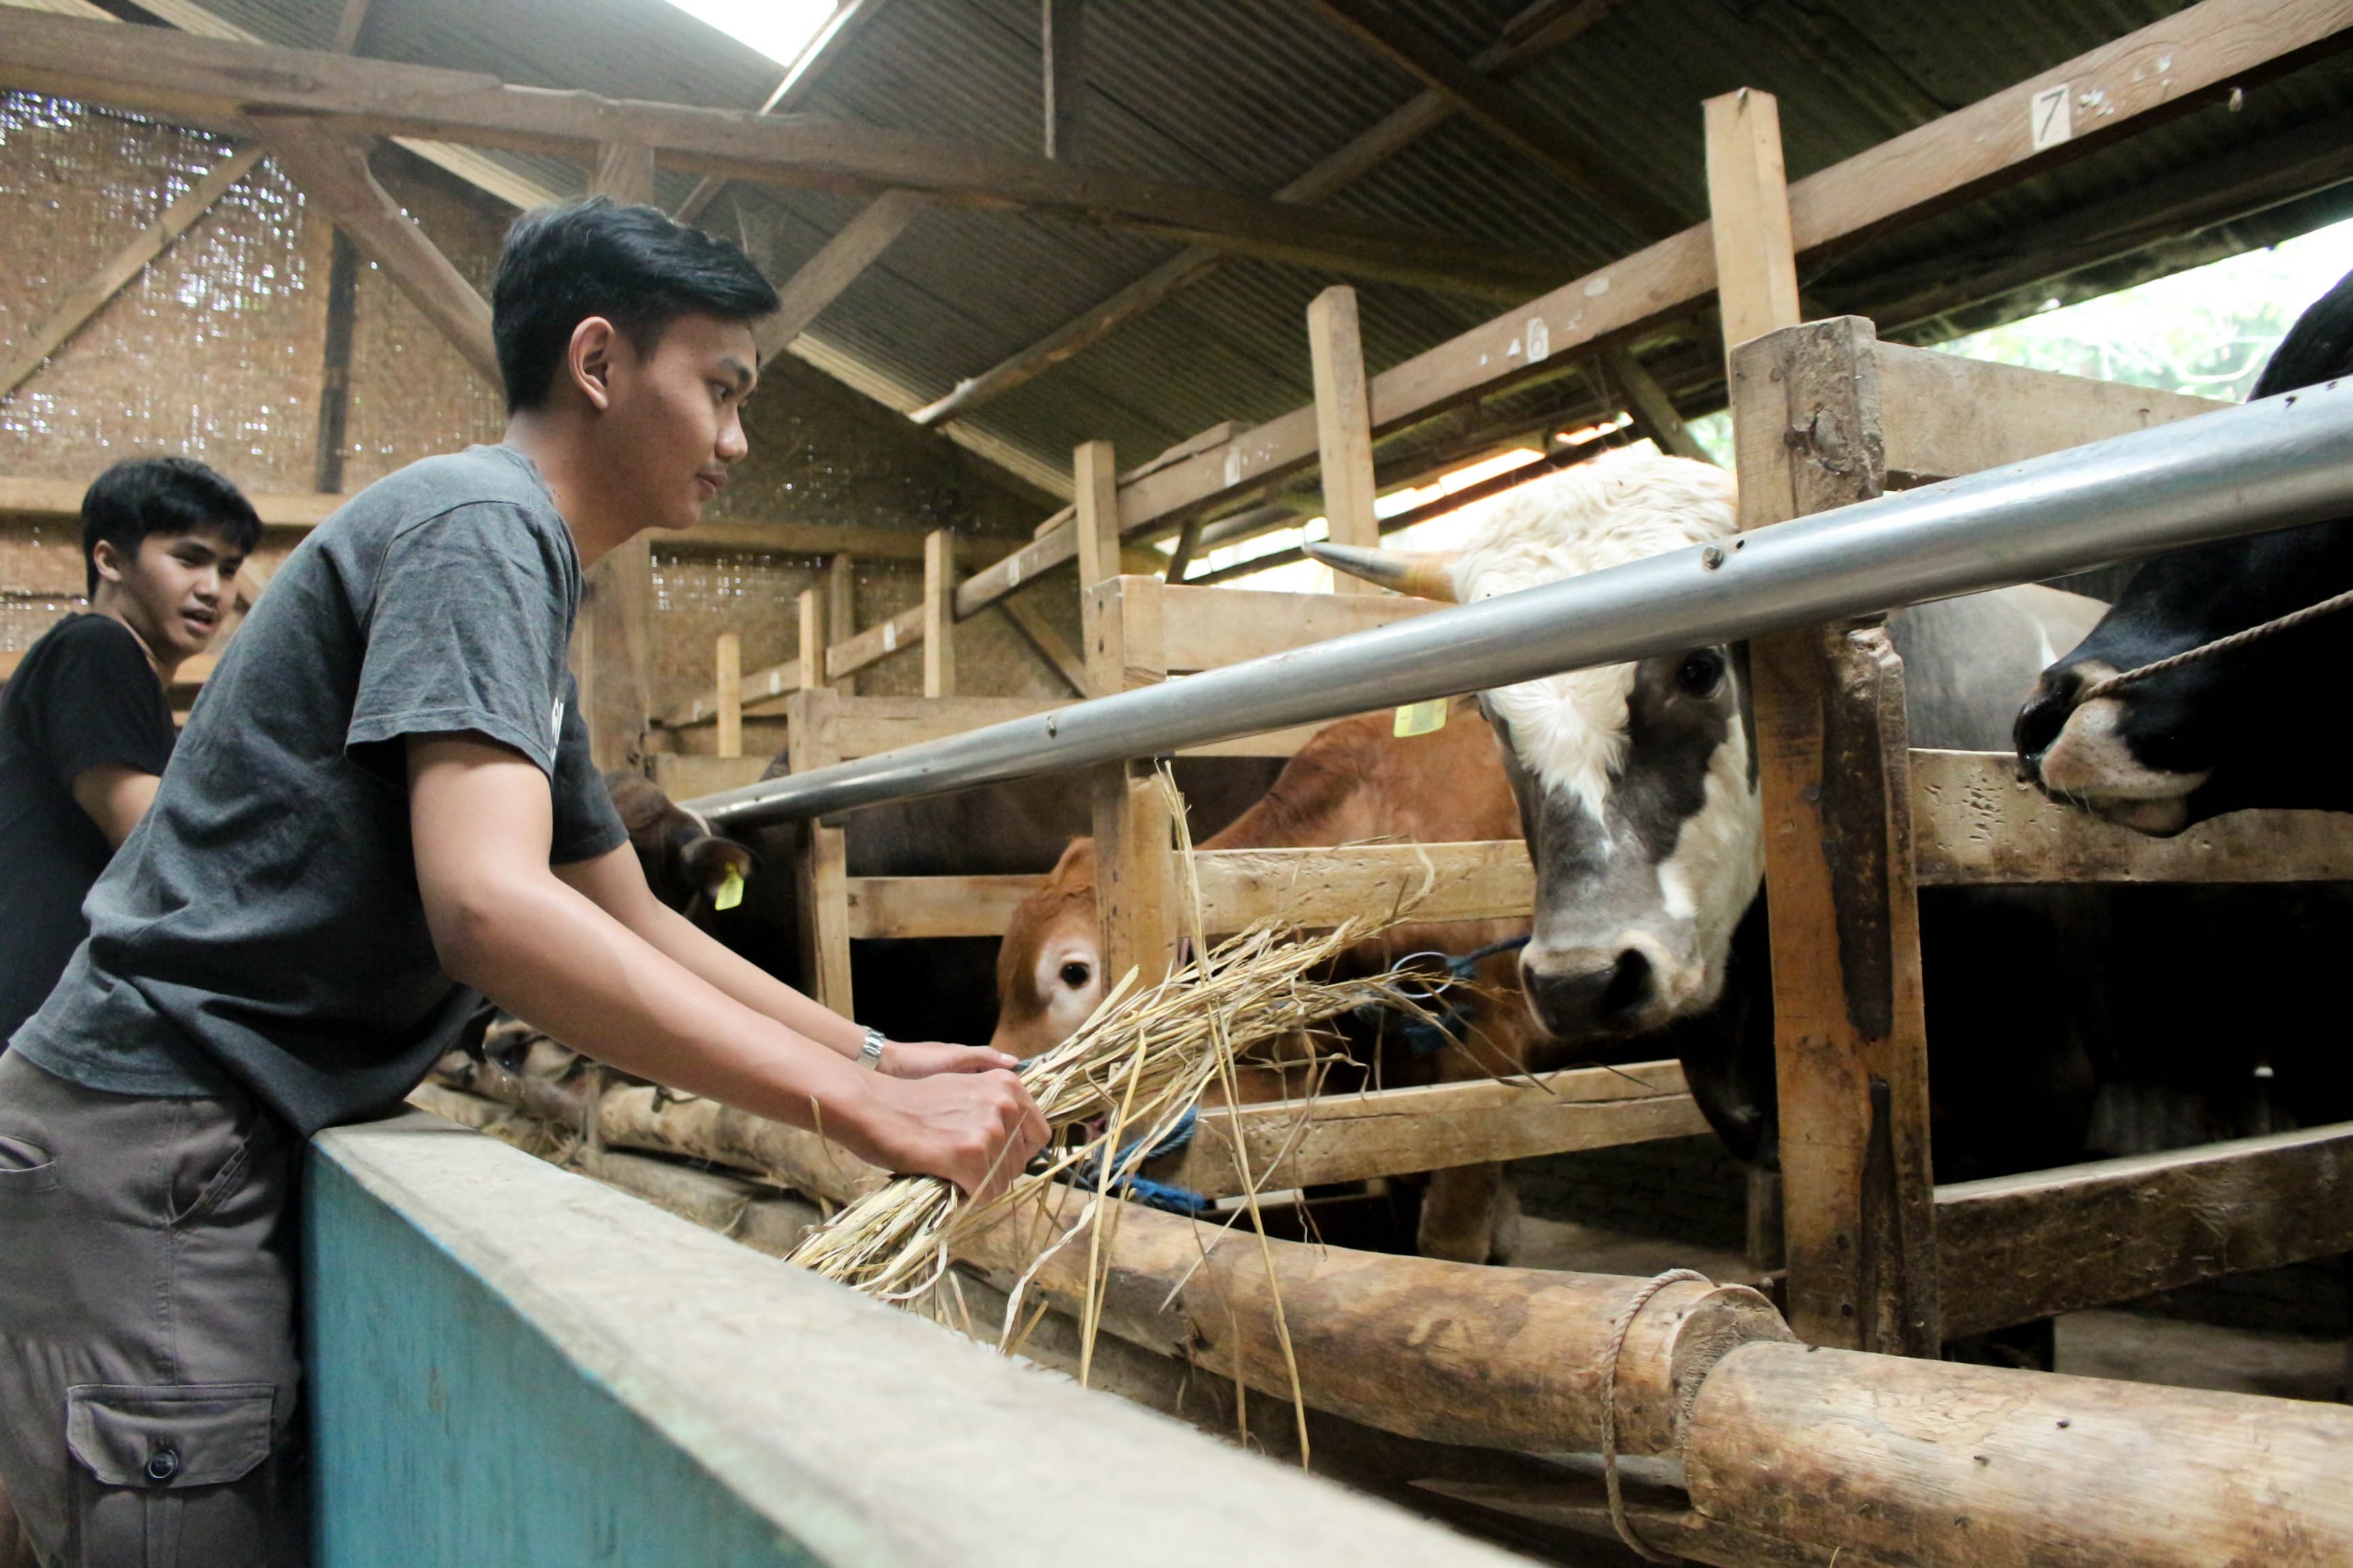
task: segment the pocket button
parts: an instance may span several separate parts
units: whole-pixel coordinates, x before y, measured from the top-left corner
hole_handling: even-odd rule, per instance
[[[178,1471],[180,1462],[176,1450],[170,1447],[162,1447],[151,1453],[144,1465],[144,1472],[151,1481],[160,1483],[168,1482]]]

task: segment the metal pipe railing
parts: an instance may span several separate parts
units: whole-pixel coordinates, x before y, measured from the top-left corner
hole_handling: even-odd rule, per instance
[[[701,798],[691,805],[727,828],[814,816],[1189,746],[2049,577],[2179,547],[2353,514],[2353,383],[2330,383],[1761,529],[1718,547],[1695,547],[1262,658],[813,771]]]

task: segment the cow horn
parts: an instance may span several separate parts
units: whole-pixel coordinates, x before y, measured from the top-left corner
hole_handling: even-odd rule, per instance
[[[1415,597],[1449,602],[1458,602],[1451,574],[1457,552],[1448,551],[1398,551],[1313,541],[1303,546],[1308,554],[1336,571]]]

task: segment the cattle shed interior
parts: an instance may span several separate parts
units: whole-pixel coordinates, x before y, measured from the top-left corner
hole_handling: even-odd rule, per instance
[[[2337,976],[2353,926],[2353,817],[2244,810],[2154,838],[2044,798],[2001,742],[1922,743],[1933,695],[1870,617],[1776,627],[1739,644],[1768,926],[1735,960],[1771,1004],[1779,1160],[1735,1157],[1677,1050],[1465,1045],[1529,1028],[1516,948],[1548,885],[1517,814],[1490,829],[1217,841],[1324,724],[1377,710],[1381,744],[1486,746],[1476,708],[1383,701],[1057,768],[1056,728],[1150,688],[1241,690],[1254,662],[1449,612],[1343,574],[1310,592],[1247,580],[1321,540],[1355,548],[1635,447],[1732,471],[1741,539],[1863,504],[2235,414],[2211,400],[1937,353],[1950,340],[2296,238],[2353,216],[2353,0],[4,0],[0,45],[0,686],[51,628],[86,608],[81,494],[117,459],[180,453],[237,482],[266,524],[219,635],[169,690],[181,722],[278,566],[347,497],[418,459],[498,438],[506,420],[486,301],[517,213],[589,194],[652,205],[741,247],[779,290],[733,480],[691,529],[639,535],[590,571],[571,657],[598,765],[651,782],[754,852],[748,877],[679,891],[699,924],[829,1006],[902,1039],[986,1040],[1006,1006],[998,946],[1074,835],[1093,834],[1093,983],[1137,968],[1147,988],[1213,936],[1411,913],[1485,1002],[1453,1005],[1432,1051],[1374,1035],[1358,1072],[1203,1109],[1071,1245],[1021,1220],[955,1233],[953,1269],[911,1316],[777,1261],[883,1177],[819,1137],[609,1073],[510,1018],[418,1088],[408,1118],[321,1134],[307,1193],[316,1554],[325,1562],[972,1562],[1087,1550],[1124,1562],[1893,1564],[2341,1562],[2353,1559],[2353,1058]],[[2041,1038],[2005,949],[1941,935],[2014,897],[2106,978],[2078,1085],[2016,1042]],[[987,726],[1021,724],[1040,762],[985,790],[930,796],[919,777]],[[2080,1090],[2073,1140],[1987,1137]],[[2112,553],[2036,576],[2109,600],[2126,576]],[[874,1453],[956,1477],[911,1500]],[[840,803],[904,753],[905,783]]]

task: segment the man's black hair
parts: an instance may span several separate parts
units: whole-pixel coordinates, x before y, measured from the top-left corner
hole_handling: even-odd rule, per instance
[[[751,322],[774,312],[780,303],[773,288],[740,249],[645,206],[618,204],[597,196],[524,213],[509,230],[493,291],[493,332],[510,413],[544,404],[577,324],[596,315],[614,322],[641,355],[652,353],[665,327],[683,314],[704,314],[729,322]]]
[[[126,556],[136,556],[143,540],[153,534],[176,535],[209,529],[224,535],[235,554],[250,554],[259,538],[263,525],[251,503],[232,482],[201,462],[185,457],[166,456],[120,460],[109,467],[87,489],[82,502],[82,543],[88,592],[95,597],[99,580],[94,548],[103,539]]]

